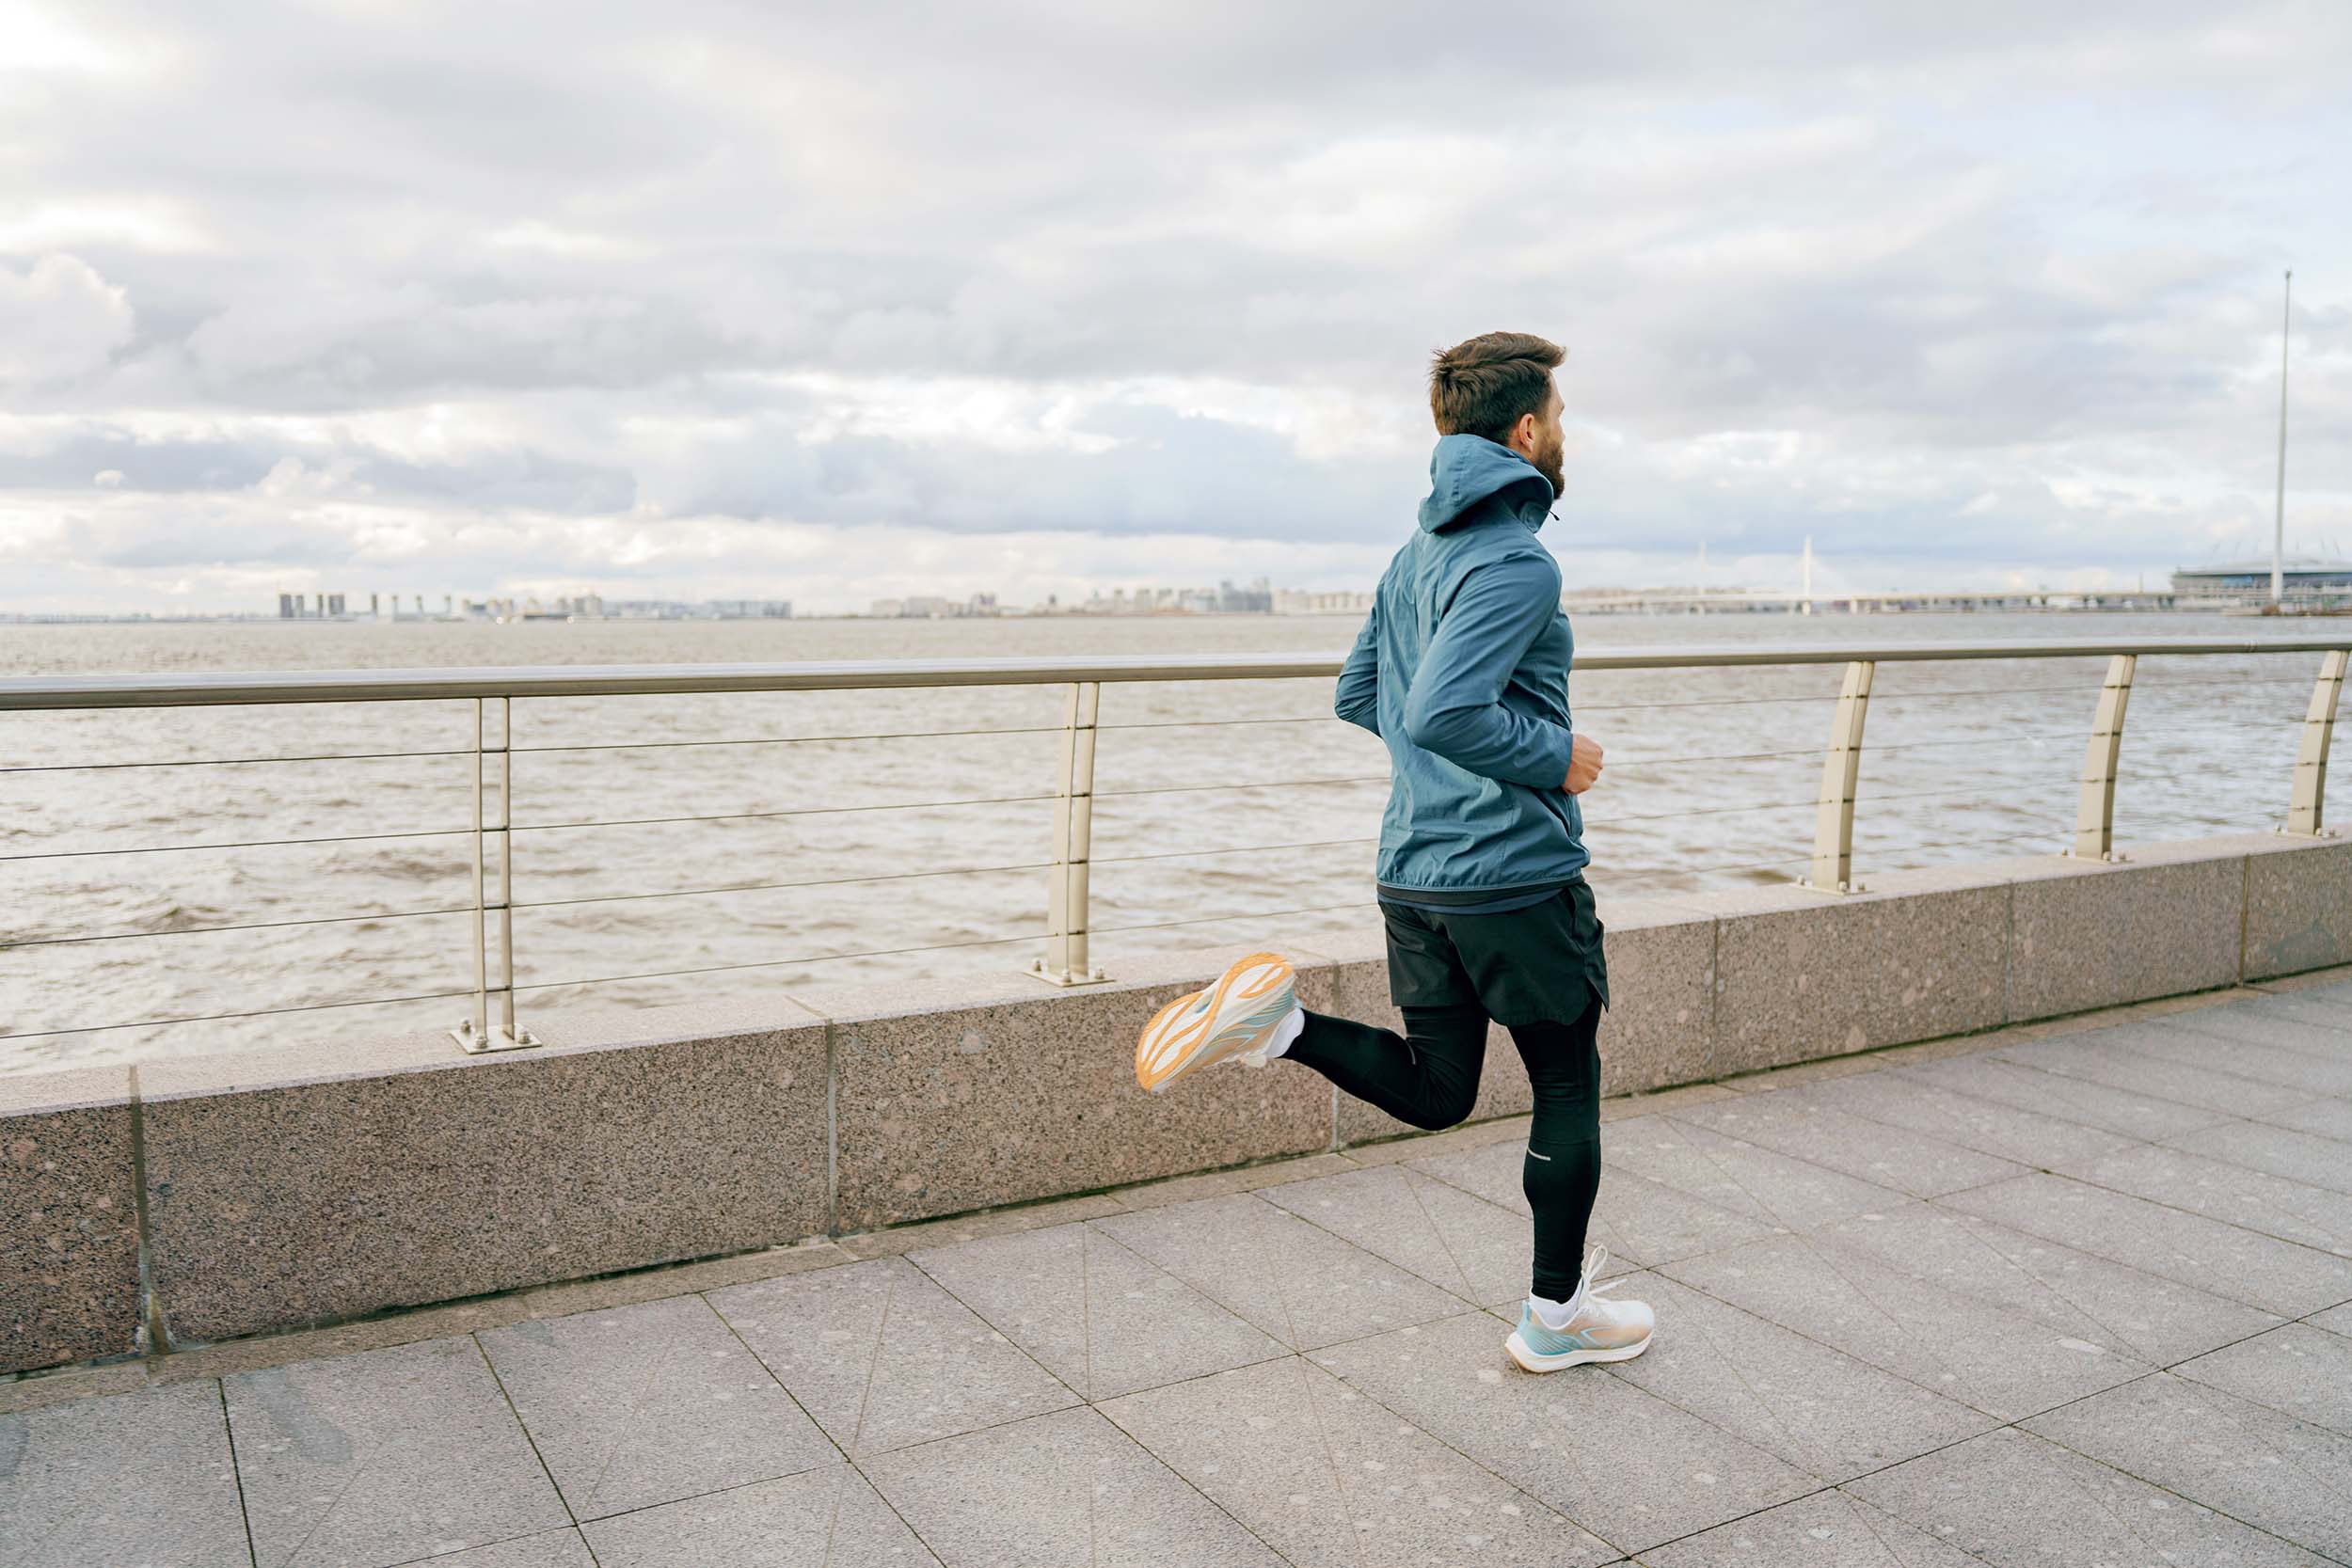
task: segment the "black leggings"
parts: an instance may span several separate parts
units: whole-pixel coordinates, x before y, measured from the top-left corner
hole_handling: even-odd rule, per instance
[[[1597,1030],[1603,1005],[1596,993],[1574,1022],[1539,1022],[1509,1028],[1526,1067],[1534,1095],[1534,1113],[1522,1170],[1523,1190],[1534,1214],[1533,1294],[1560,1302],[1573,1297],[1581,1278],[1586,1231],[1599,1180]],[[1489,1022],[1482,1007],[1405,1007],[1406,1035],[1311,1011],[1286,1056],[1315,1069],[1344,1090],[1398,1118],[1429,1131],[1463,1121],[1474,1106]]]

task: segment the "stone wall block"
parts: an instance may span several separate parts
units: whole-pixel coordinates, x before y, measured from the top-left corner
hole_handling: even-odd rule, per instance
[[[1209,983],[1241,949],[1177,960],[1136,960],[1121,965],[1116,982],[1056,991],[1022,975],[986,985],[988,999],[974,1001],[969,982],[938,982],[940,1006],[927,1006],[926,987],[909,988],[877,1009],[881,992],[803,992],[800,999],[833,1018],[839,1181],[838,1228],[848,1231],[1328,1148],[1333,1101],[1327,1081],[1293,1064],[1258,1070],[1225,1064],[1189,1076],[1154,1097],[1137,1087],[1134,1049],[1143,1026],[1166,1003]],[[1332,1006],[1330,966],[1317,957],[1293,952],[1301,1004],[1321,1011]],[[960,1006],[945,998],[958,989],[968,999]]]
[[[2229,986],[2239,979],[2248,862],[2242,853],[2175,859],[2185,847],[2161,846],[2131,851],[2135,858],[2121,863],[2042,862],[2014,880],[2008,1017],[2018,1022]]]
[[[0,1079],[0,1373],[70,1363],[135,1351],[141,1316],[131,1102],[128,1069],[118,1067]]]
[[[401,1042],[389,1070],[298,1076],[303,1063],[281,1056],[194,1058],[143,1071],[151,1257],[155,1289],[175,1338],[201,1340],[788,1242],[827,1227],[826,1044],[822,1023],[779,1001],[761,1005],[767,1026],[748,1033],[690,1008],[668,1027],[692,1033],[664,1039],[660,1014],[644,1015],[655,1036],[592,1047],[564,1044],[583,1035],[556,1019],[533,1020],[548,1047],[468,1059],[441,1036]]]
[[[1994,1026],[2003,1022],[2009,892],[2005,886],[1951,873],[1904,873],[1878,879],[1862,894],[1833,895],[1792,887],[1692,899],[1719,915],[1714,1043],[1710,1076],[1719,1076]]]
[[[2247,913],[2244,936],[2243,978],[2252,981],[2352,962],[2352,840],[2298,840],[2276,836],[2248,855]]]

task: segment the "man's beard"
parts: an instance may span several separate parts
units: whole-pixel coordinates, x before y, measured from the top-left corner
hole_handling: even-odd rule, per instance
[[[1565,439],[1555,437],[1538,451],[1529,461],[1549,483],[1556,499],[1563,493],[1564,485]]]

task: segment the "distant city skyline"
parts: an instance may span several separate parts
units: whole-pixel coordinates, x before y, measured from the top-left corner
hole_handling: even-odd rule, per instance
[[[862,610],[804,610],[784,598],[675,600],[589,594],[541,598],[470,594],[278,594],[275,616],[261,612],[22,611],[0,607],[0,624],[74,623],[166,619],[337,622],[596,620],[980,619],[1032,616],[1122,617],[1142,615],[1248,614],[1361,616],[1373,608],[1373,589],[1305,590],[1278,586],[1263,577],[1244,585],[1132,584],[1062,602],[1056,594],[1028,604],[984,592],[962,595],[914,594],[874,600]],[[1994,589],[1915,586],[1874,590],[1710,581],[1563,585],[1562,607],[1576,615],[1696,610],[1788,612],[2031,608],[2059,610],[2205,609],[2266,600],[2272,562],[2267,557],[2248,556],[2177,569],[2153,581],[2073,586],[2014,584]],[[2302,610],[2352,608],[2352,557],[2290,553],[2282,559],[2286,599]]]
[[[1543,6],[1502,0],[1479,26],[1438,26],[1404,4],[1107,8],[1084,20],[1035,6],[749,8],[710,4],[283,8],[236,0],[177,14],[103,0],[26,0],[0,13],[0,613],[109,606],[234,611],[285,591],[479,592],[505,597],[770,595],[822,614],[913,595],[1069,601],[1137,582],[1261,578],[1331,592],[1367,588],[1412,526],[1431,436],[1421,379],[1431,348],[1502,325],[1566,343],[1567,489],[1544,536],[1574,586],[1709,580],[1788,585],[1808,533],[1821,590],[2119,587],[2268,546],[2279,396],[2281,271],[2296,268],[2286,534],[2306,554],[2352,547],[2352,9],[2287,4],[1938,8]]]

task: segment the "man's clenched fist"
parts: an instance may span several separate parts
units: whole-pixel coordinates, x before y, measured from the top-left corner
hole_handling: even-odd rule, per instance
[[[1597,780],[1603,768],[1603,748],[1581,732],[1572,735],[1572,752],[1570,764],[1563,787],[1567,793],[1580,794],[1590,788]]]

